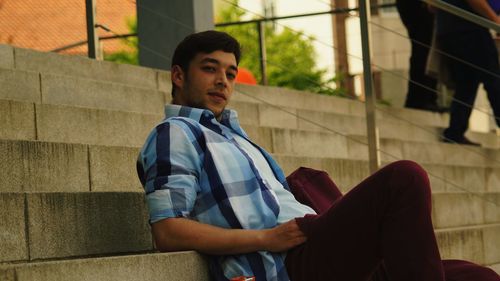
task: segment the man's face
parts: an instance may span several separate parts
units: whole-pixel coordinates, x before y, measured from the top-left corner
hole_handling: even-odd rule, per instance
[[[172,76],[172,81],[177,87],[173,103],[212,111],[218,119],[228,103],[233,92],[235,80],[238,71],[236,61],[234,54],[221,51],[215,51],[209,54],[199,53],[194,57],[190,63],[186,74],[178,65],[173,66],[171,74]]]

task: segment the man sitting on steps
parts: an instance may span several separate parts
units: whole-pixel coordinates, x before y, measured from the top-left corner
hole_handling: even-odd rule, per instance
[[[367,280],[383,261],[390,281],[443,281],[445,273],[438,249],[431,220],[431,193],[426,172],[416,163],[409,161],[399,161],[382,168],[336,202],[329,210],[318,216],[312,208],[298,202],[290,192],[282,170],[267,152],[250,140],[239,124],[236,112],[225,108],[233,93],[240,55],[240,44],[225,32],[208,31],[189,35],[178,46],[173,56],[171,72],[173,103],[166,106],[166,117],[149,135],[139,155],[138,166],[139,177],[145,188],[153,236],[159,251],[195,250],[209,255],[211,273],[217,281],[243,276],[255,276],[257,281],[273,280],[314,281],[348,281]],[[482,279],[462,279],[467,280],[500,280],[497,274],[488,269],[467,263],[478,271]]]

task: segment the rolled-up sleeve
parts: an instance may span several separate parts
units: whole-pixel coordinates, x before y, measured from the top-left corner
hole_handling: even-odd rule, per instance
[[[197,144],[196,139],[186,126],[171,121],[166,121],[155,128],[148,138],[143,148],[140,153],[138,161],[143,170],[144,186],[146,193],[146,199],[149,211],[150,219],[151,224],[166,218],[177,217],[188,217],[193,208],[197,193],[199,190],[198,180],[201,168],[200,154],[196,146]]]

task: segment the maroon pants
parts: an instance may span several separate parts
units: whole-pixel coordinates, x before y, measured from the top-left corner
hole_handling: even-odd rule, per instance
[[[298,190],[294,187],[305,183],[292,174],[288,179],[291,187],[298,200],[313,207],[319,214],[296,219],[300,228],[307,235],[307,242],[289,251],[286,260],[287,271],[292,281],[364,281],[377,276],[378,280],[403,281],[444,281],[446,268],[450,268],[450,273],[457,275],[458,279],[446,278],[447,281],[456,280],[499,281],[498,275],[491,270],[470,263],[459,261],[441,261],[431,221],[431,194],[427,173],[417,164],[410,161],[398,161],[383,168],[362,182],[344,196],[341,196],[333,182],[323,184],[325,177],[320,177],[315,186],[324,189],[319,193],[311,186]],[[475,266],[476,274],[472,279],[462,279],[464,266],[459,267],[458,263]],[[306,183],[314,182],[314,176],[306,175]],[[385,268],[382,273],[379,266],[383,261]],[[327,205],[324,198],[330,198]],[[334,185],[326,189],[325,185]]]

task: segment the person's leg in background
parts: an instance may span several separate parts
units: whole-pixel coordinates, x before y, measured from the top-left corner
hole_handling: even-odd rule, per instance
[[[455,85],[455,92],[450,109],[450,119],[449,126],[443,133],[443,141],[462,144],[466,144],[479,145],[466,139],[464,135],[468,128],[468,124],[477,94],[477,90],[491,62],[487,61],[492,58],[485,55],[487,51],[485,44],[487,36],[492,37],[487,30],[479,30],[474,32],[458,33],[453,36],[439,38],[443,51],[461,60],[450,58],[448,60],[450,73]]]
[[[390,281],[444,281],[444,274],[431,220],[431,196],[427,173],[417,164],[410,161],[398,161],[383,168],[365,180],[335,203],[326,213],[318,216],[308,216],[296,219],[308,238],[306,243],[290,251],[286,260],[287,269],[292,281],[308,281],[341,280],[359,281],[368,279],[383,259]]]
[[[434,27],[434,16],[428,10],[424,2],[413,0],[399,0],[396,3],[400,17],[408,32],[411,42],[411,53],[409,65],[409,75],[408,90],[406,98],[405,107],[419,109],[441,112],[444,110],[437,105],[437,95],[436,90],[437,80],[425,74],[427,58],[429,53]]]
[[[483,37],[484,43],[482,43],[485,47],[485,51],[481,54],[485,56],[483,60],[487,63],[485,67],[488,72],[480,72],[480,79],[483,83],[485,89],[488,95],[488,99],[493,110],[493,114],[495,115],[495,120],[498,128],[500,128],[500,70],[499,55],[493,39],[489,34],[484,34]]]

